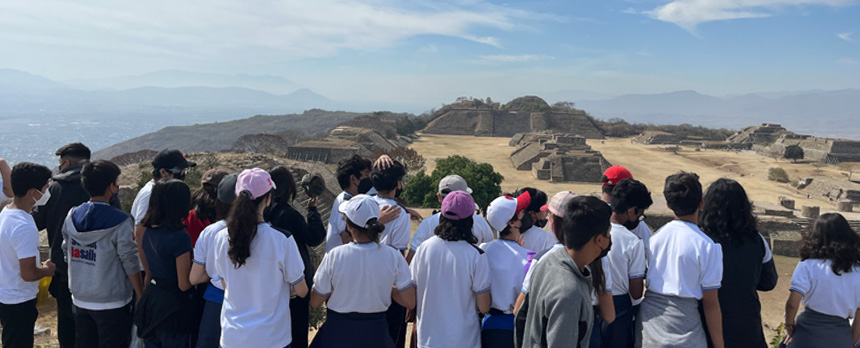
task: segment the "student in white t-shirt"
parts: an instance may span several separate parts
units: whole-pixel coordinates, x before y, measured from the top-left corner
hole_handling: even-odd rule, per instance
[[[548,222],[547,202],[548,198],[545,192],[529,187],[517,190],[514,194],[517,197],[527,192],[530,196],[530,203],[525,209],[525,214],[522,219],[522,224],[521,229],[523,232],[523,245],[526,249],[535,251],[540,253],[549,249],[558,241],[552,233],[543,229]]]
[[[11,173],[11,169],[5,159],[0,158],[0,202],[2,202],[13,197],[14,196],[11,185],[11,181],[10,177]]]
[[[46,204],[50,195],[46,194],[51,173],[48,167],[23,161],[13,168],[10,175],[14,198],[12,202],[0,212],[0,325],[2,325],[2,346],[10,348],[32,348],[34,340],[34,328],[38,314],[36,307],[39,280],[45,277],[53,276],[56,266],[48,259],[40,268],[39,233],[34,220],[30,214],[34,206]]]
[[[218,233],[214,242],[216,274],[222,278],[225,291],[221,320],[221,347],[286,347],[292,342],[289,306],[291,287],[299,297],[307,296],[308,289],[304,277],[304,266],[295,241],[288,232],[278,231],[263,221],[263,211],[272,202],[272,190],[276,187],[266,170],[255,168],[239,173],[235,190],[237,197],[227,218],[227,228]]]
[[[524,211],[517,212],[517,200],[509,196],[503,196],[497,198],[490,203],[487,214],[490,220],[499,222],[507,219],[505,226],[495,226],[499,229],[499,239],[479,246],[485,251],[490,268],[492,299],[492,304],[489,315],[482,320],[482,347],[486,348],[507,347],[513,348],[514,310],[514,304],[520,292],[529,259],[528,254],[533,252],[522,247],[522,235],[520,231],[521,221]]]
[[[610,205],[612,201],[612,191],[619,182],[625,179],[633,179],[632,174],[625,168],[617,165],[607,169],[602,176],[602,194],[601,199]],[[649,240],[653,233],[650,227],[644,221],[645,217],[642,216],[638,225],[630,230],[643,241],[643,245],[645,249],[645,255],[646,261],[650,259],[650,249]],[[634,316],[638,311],[638,306],[641,301],[634,301]]]
[[[315,337],[311,347],[385,347],[394,348],[394,341],[389,333],[386,313],[393,300],[409,310],[415,307],[415,292],[407,262],[397,250],[379,242],[380,235],[386,227],[378,221],[380,211],[379,206],[371,196],[357,195],[339,207],[340,211],[346,218],[346,224],[354,242],[336,247],[326,254],[314,278],[314,285],[310,303],[315,309],[327,300],[327,319]]]
[[[409,249],[406,255],[407,262],[411,262],[415,252],[421,243],[434,235],[435,228],[439,225],[439,214],[437,213],[423,220],[416,230],[410,242]],[[472,189],[469,188],[465,180],[458,175],[449,175],[440,180],[438,187],[437,198],[440,204],[447,194],[454,191],[463,191],[472,194]],[[495,237],[492,230],[486,220],[478,214],[474,214],[473,219],[474,222],[472,232],[476,238],[478,244],[485,243],[492,241]]]
[[[643,294],[646,266],[645,250],[642,240],[632,232],[640,223],[640,218],[653,202],[650,193],[644,184],[633,179],[623,179],[612,189],[612,200],[611,233],[612,247],[608,254],[608,263],[604,264],[605,273],[610,273],[613,280],[612,287],[616,321],[602,329],[602,341],[604,347],[619,348],[624,348],[632,346],[634,341],[633,323],[634,325],[633,301],[641,299]]]
[[[704,324],[706,325],[715,348],[724,348],[721,314],[718,293],[721,286],[723,261],[721,247],[697,227],[699,212],[703,205],[702,187],[697,174],[680,172],[666,178],[663,194],[676,219],[661,228],[650,240],[652,253],[646,278],[647,291],[640,310],[640,317],[637,321],[637,334],[641,333],[643,347],[671,346],[682,347],[707,347]],[[704,310],[705,324],[699,318],[699,301]]]
[[[481,346],[481,327],[477,312],[487,313],[491,308],[490,281],[490,271],[487,258],[483,251],[474,245],[475,239],[471,232],[474,209],[474,200],[466,192],[456,191],[447,195],[443,201],[440,222],[435,235],[420,245],[410,266],[414,283],[417,287],[416,324],[418,335],[418,346],[422,348],[463,347],[476,348]]]
[[[804,236],[803,243],[800,252],[801,260],[796,267],[791,280],[790,295],[786,303],[785,326],[787,334],[787,347],[850,347],[860,339],[860,321],[856,321],[860,313],[860,238],[841,214],[832,213],[822,215],[814,222],[810,232]],[[805,305],[804,311],[794,319],[801,303]],[[853,327],[848,321],[854,319]]]

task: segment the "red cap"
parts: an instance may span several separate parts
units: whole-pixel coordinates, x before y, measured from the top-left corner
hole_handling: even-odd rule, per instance
[[[616,165],[607,169],[604,173],[606,180],[601,184],[606,185],[617,185],[621,181],[628,178],[632,179],[633,177],[631,173],[625,168],[621,166]]]
[[[517,207],[515,213],[516,214],[523,210],[524,210],[530,205],[531,201],[531,197],[528,191],[527,191],[525,192],[524,192],[516,198],[517,202]]]

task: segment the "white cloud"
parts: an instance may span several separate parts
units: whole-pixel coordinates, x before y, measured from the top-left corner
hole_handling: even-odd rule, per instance
[[[484,65],[494,65],[516,63],[522,63],[555,59],[553,58],[555,57],[544,55],[503,55],[484,55],[480,56],[475,60],[471,60],[470,63]]]
[[[631,7],[629,7],[622,11],[622,13],[629,14],[639,14],[640,12]]]
[[[853,35],[855,33],[851,32],[845,32],[843,33],[838,33],[836,36],[841,39],[848,42],[854,42]]]
[[[821,5],[826,6],[844,6],[852,4],[855,0],[675,0],[645,13],[651,17],[661,21],[673,23],[691,32],[695,32],[696,26],[701,23],[724,20],[769,17],[778,9],[790,6]]]

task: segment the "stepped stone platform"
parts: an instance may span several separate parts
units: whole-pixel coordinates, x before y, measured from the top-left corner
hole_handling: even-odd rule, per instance
[[[518,170],[531,170],[535,178],[555,182],[600,182],[601,174],[612,165],[597,151],[592,150],[590,146],[586,144],[586,139],[581,136],[570,134],[540,133],[516,134],[509,143],[519,146],[510,156],[513,166]]]

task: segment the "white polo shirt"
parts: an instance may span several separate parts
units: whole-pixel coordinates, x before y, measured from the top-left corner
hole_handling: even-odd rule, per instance
[[[524,248],[535,251],[539,253],[552,248],[554,244],[558,243],[558,241],[553,233],[544,230],[536,226],[531,226],[523,235]]]
[[[414,253],[422,242],[435,235],[435,230],[439,223],[440,214],[438,213],[423,220],[418,227],[410,242],[409,250]],[[495,238],[492,230],[485,218],[476,214],[473,217],[473,222],[472,233],[477,240],[477,244],[487,243],[493,241]]]
[[[650,258],[651,253],[650,248],[650,239],[653,234],[651,229],[644,221],[640,220],[640,221],[636,228],[630,231],[642,240],[645,253],[646,265]]]
[[[490,291],[490,270],[486,254],[481,252],[474,246],[465,241],[449,242],[433,236],[420,245],[410,266],[413,282],[417,286],[416,324],[418,335],[418,345],[422,348],[438,348],[461,347],[479,348],[481,344],[481,325],[477,315],[476,295]]]
[[[199,235],[193,251],[194,257],[193,262],[204,267],[208,276],[210,277],[210,284],[219,289],[224,290],[218,275],[215,268],[215,249],[214,247],[216,235],[222,230],[226,229],[227,225],[226,220],[220,220],[206,227]]]
[[[151,180],[145,184],[143,188],[140,189],[133,202],[131,209],[131,214],[134,219],[136,226],[140,225],[147,212],[153,188],[155,184],[155,180]]]
[[[661,294],[689,298],[702,299],[704,290],[713,290],[721,287],[723,269],[722,248],[703,232],[695,224],[678,220],[674,220],[666,224],[651,238],[650,243],[652,254],[649,263],[646,285],[647,289]]]
[[[380,237],[380,243],[389,245],[400,251],[406,250],[408,248],[411,235],[411,219],[409,214],[404,208],[396,219],[385,224],[385,228]],[[394,199],[388,199],[377,195],[372,198],[379,204],[380,208],[387,206],[399,207],[399,204]]]
[[[338,208],[341,203],[350,199],[353,196],[343,190],[335,199],[330,212],[330,216],[327,228],[326,247],[326,252],[330,251],[337,246],[344,245],[340,234],[346,230],[346,223],[343,218],[343,214],[339,212]]]
[[[832,260],[808,259],[798,263],[792,276],[790,289],[803,295],[802,301],[806,307],[821,313],[848,319],[853,318],[855,313],[860,307],[860,266],[854,266],[851,272],[843,272],[838,276],[831,270]]]
[[[291,324],[289,303],[290,299],[290,286],[295,285],[304,280],[304,265],[293,237],[287,237],[266,223],[258,223],[256,236],[251,244],[251,255],[241,267],[237,269],[228,256],[229,242],[228,229],[223,229],[216,236],[215,246],[216,254],[215,258],[216,272],[226,283],[221,319],[221,346],[227,348],[242,347],[284,347],[292,342],[291,331],[287,329]]]
[[[480,248],[484,250],[490,267],[490,285],[492,297],[492,307],[507,314],[513,314],[513,310],[514,304],[521,291],[526,272],[525,267],[528,262],[527,256],[529,251],[514,241],[500,239],[487,243],[481,244]]]
[[[612,287],[613,295],[618,295],[629,294],[629,280],[645,278],[646,264],[645,251],[642,240],[621,224],[611,223],[611,227],[610,236],[612,243],[610,250],[607,256],[609,262],[603,264],[605,273],[610,273],[613,280]]]
[[[41,264],[39,249],[39,232],[32,216],[24,210],[5,207],[0,214],[0,303],[8,305],[23,303],[35,299],[38,293],[38,281],[28,282],[23,280],[21,276],[19,260],[28,258],[35,257],[35,264],[38,268]]]
[[[391,303],[391,289],[393,285],[400,291],[404,291],[413,286],[409,267],[404,258],[397,250],[386,245],[373,242],[359,244],[352,242],[333,249],[326,254],[314,277],[313,291],[321,296],[331,295],[327,303],[327,308],[340,313],[378,313],[387,311]]]
[[[536,267],[545,256],[563,249],[563,245],[561,243],[557,243],[552,248],[539,258],[534,259],[524,279],[521,292],[525,294],[528,293],[530,283],[530,279]],[[612,293],[612,274],[607,270],[609,259],[605,257],[601,259],[604,272],[604,280],[607,293]],[[597,306],[598,302],[596,294],[593,289],[591,295],[592,301],[592,305]]]

